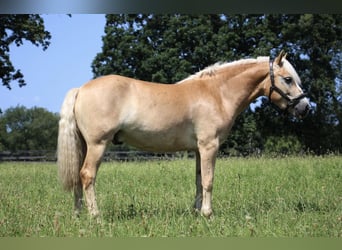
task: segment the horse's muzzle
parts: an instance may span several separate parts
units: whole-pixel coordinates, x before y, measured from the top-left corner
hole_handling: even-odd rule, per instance
[[[295,107],[294,105],[293,112],[294,116],[295,116],[301,119],[305,118],[310,112],[311,108],[311,106],[307,98],[303,98]]]

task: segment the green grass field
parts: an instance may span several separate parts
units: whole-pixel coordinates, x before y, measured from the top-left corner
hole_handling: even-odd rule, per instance
[[[73,214],[73,194],[63,192],[57,178],[57,166],[53,163],[0,163],[0,236],[86,236],[90,237],[113,236],[210,236],[229,237],[233,236],[256,237],[342,237],[342,156],[331,156],[327,157],[308,157],[302,158],[294,157],[270,159],[266,158],[246,158],[218,159],[215,174],[213,202],[214,216],[208,220],[199,215],[192,210],[195,188],[195,160],[156,161],[119,163],[120,162],[105,163],[101,166],[97,179],[96,187],[98,203],[102,215],[99,222],[90,218],[85,210],[78,219]]]

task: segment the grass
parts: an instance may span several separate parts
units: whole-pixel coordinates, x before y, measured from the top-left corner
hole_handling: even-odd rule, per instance
[[[73,214],[73,195],[63,191],[58,181],[56,163],[0,163],[0,236],[70,236],[74,237],[131,236],[199,236],[280,237],[342,237],[342,159],[339,155],[328,157],[307,157],[303,158],[293,157],[271,159],[267,158],[248,158],[218,159],[215,174],[213,201],[214,217],[208,220],[199,215],[192,210],[195,188],[195,176],[194,160],[155,161],[122,163],[116,162],[102,164],[97,179],[96,187],[98,204],[101,212],[101,220],[97,221],[90,218],[85,210],[78,219]]]

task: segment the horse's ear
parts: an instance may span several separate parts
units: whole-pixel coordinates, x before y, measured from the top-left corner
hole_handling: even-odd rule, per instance
[[[283,50],[281,50],[281,51],[275,60],[275,63],[279,65],[280,66],[282,66],[282,60],[285,59],[286,59],[287,53]]]

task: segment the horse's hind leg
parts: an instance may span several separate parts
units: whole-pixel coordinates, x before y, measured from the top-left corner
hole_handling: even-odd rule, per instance
[[[95,183],[97,171],[101,162],[102,157],[106,147],[106,143],[100,143],[102,144],[87,145],[87,152],[85,160],[81,170],[80,175],[85,195],[86,204],[89,212],[93,217],[97,217],[99,213],[96,200],[95,191]]]
[[[82,204],[83,192],[82,185],[80,182],[80,184],[74,187],[74,197],[75,205],[74,203],[75,209],[75,214],[77,217],[80,213],[82,208]]]

